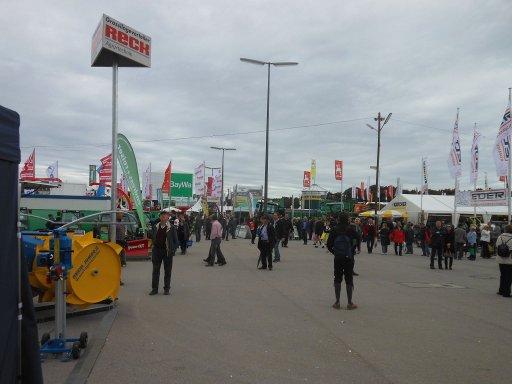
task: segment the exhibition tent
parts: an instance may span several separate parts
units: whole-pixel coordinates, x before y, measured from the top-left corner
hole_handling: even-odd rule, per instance
[[[392,201],[388,203],[385,209],[388,210],[390,209],[409,214],[409,222],[418,223],[420,219],[422,210],[426,221],[429,216],[450,216],[453,222],[458,222],[461,215],[472,216],[475,212],[474,207],[464,206],[458,206],[456,212],[456,218],[453,217],[454,211],[454,196],[442,195],[423,195],[423,197],[419,194],[399,194]],[[489,206],[487,207],[476,207],[476,215],[482,218],[486,222],[492,220],[494,216],[503,216],[508,214],[508,206]]]

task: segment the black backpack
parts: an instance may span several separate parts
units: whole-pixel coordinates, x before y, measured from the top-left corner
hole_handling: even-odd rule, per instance
[[[503,258],[508,258],[510,255],[510,251],[508,245],[507,246],[508,242],[512,239],[509,239],[508,241],[498,245],[496,249],[497,255]]]
[[[334,242],[333,247],[334,255],[337,256],[343,256],[347,258],[351,258],[353,257],[352,252],[352,243],[349,237],[345,234],[337,234],[335,239]]]

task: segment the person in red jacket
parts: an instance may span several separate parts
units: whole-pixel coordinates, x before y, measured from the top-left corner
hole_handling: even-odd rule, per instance
[[[368,253],[372,253],[376,239],[377,235],[377,227],[374,222],[370,217],[366,223],[363,228],[363,233],[367,246]]]
[[[393,230],[390,235],[390,240],[394,242],[394,247],[395,255],[403,256],[402,255],[402,253],[403,245],[405,241],[405,233],[400,223],[397,223],[397,225]]]

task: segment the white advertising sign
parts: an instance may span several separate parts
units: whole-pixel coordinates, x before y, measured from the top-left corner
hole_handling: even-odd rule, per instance
[[[92,38],[91,55],[91,66],[96,67],[111,67],[116,53],[119,67],[151,67],[151,38],[144,34],[104,14],[94,33]]]
[[[495,190],[467,191],[461,191],[457,193],[456,200],[456,206],[471,206],[475,207],[486,206],[507,206],[506,189],[497,189]]]

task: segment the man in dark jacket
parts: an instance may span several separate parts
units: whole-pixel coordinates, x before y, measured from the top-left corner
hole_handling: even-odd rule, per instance
[[[260,251],[260,255],[261,267],[258,268],[261,270],[265,270],[268,266],[268,270],[272,270],[272,251],[276,242],[276,233],[268,215],[264,215],[262,219],[262,223],[258,229],[258,234],[259,238],[258,243],[258,248]]]
[[[153,264],[152,281],[152,289],[149,295],[155,295],[158,293],[158,289],[161,265],[163,261],[164,267],[164,295],[169,295],[170,293],[173,258],[178,242],[176,228],[169,223],[169,213],[165,211],[161,211],[159,215],[160,222],[156,224],[153,233],[152,264]]]
[[[405,235],[406,249],[405,254],[413,254],[413,250],[414,236],[413,224],[412,223],[408,223],[405,229]]]
[[[327,249],[334,254],[334,285],[336,302],[331,306],[336,309],[340,309],[340,299],[341,285],[344,275],[345,279],[347,296],[348,301],[347,310],[357,309],[357,305],[352,302],[353,284],[353,274],[354,256],[352,252],[352,245],[357,236],[356,232],[349,224],[349,220],[347,214],[339,214],[337,224],[330,232],[327,243]]]
[[[431,250],[430,261],[430,268],[435,269],[434,265],[434,261],[437,254],[438,264],[438,269],[442,270],[443,269],[442,265],[444,244],[445,238],[445,232],[442,226],[442,222],[438,220],[435,224],[435,227],[431,230],[430,235],[430,246]]]
[[[274,257],[273,262],[280,262],[280,255],[279,246],[282,241],[283,243],[285,236],[286,238],[285,231],[285,227],[286,225],[282,217],[281,213],[275,212],[274,215],[274,226],[276,234],[276,240],[274,246]]]

